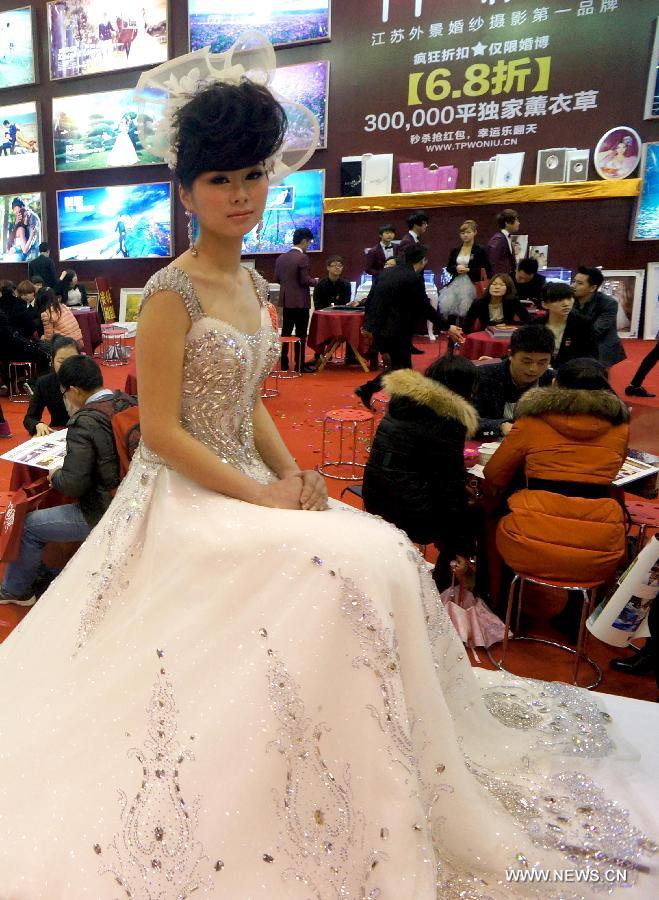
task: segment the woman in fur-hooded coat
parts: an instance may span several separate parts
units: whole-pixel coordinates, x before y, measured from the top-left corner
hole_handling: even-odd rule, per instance
[[[627,407],[609,387],[604,374],[596,389],[574,388],[580,379],[566,378],[569,388],[558,383],[562,372],[575,373],[586,360],[574,360],[560,368],[555,385],[529,390],[517,405],[515,424],[485,468],[486,485],[495,491],[504,491],[522,467],[528,486],[508,498],[509,514],[499,521],[496,538],[497,547],[506,563],[516,572],[569,584],[605,580],[613,575],[625,550],[625,524],[622,506],[613,496],[611,485],[626,457],[629,435],[629,413]]]
[[[433,542],[443,544],[453,553],[469,556],[472,551],[473,539],[465,487],[464,438],[473,436],[478,426],[478,416],[474,408],[464,397],[472,397],[478,369],[462,357],[444,357],[432,365],[425,375],[410,369],[397,370],[385,376],[383,386],[390,397],[387,413],[379,425],[364,476],[363,499],[367,511],[381,516],[406,532],[412,541],[424,544]]]

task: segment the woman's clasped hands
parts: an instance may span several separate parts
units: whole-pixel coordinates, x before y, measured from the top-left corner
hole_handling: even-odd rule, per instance
[[[316,470],[300,470],[262,487],[259,495],[258,504],[266,507],[310,511],[320,511],[328,509],[328,497],[325,482],[322,476]]]

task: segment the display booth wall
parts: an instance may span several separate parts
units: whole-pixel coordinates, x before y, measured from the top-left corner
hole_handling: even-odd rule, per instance
[[[469,188],[471,164],[497,153],[526,152],[521,184],[535,184],[536,151],[554,146],[590,149],[590,179],[596,180],[592,150],[605,132],[617,125],[635,128],[643,142],[659,141],[659,118],[643,118],[658,7],[655,0],[580,0],[541,3],[534,0],[441,0],[334,0],[331,5],[331,40],[277,49],[277,65],[330,59],[327,149],[317,150],[306,167],[326,170],[325,195],[340,196],[340,157],[368,153],[394,153],[393,191],[398,191],[397,163],[411,161],[458,166],[458,188]],[[139,69],[51,81],[49,74],[47,1],[35,0],[37,84],[0,90],[0,107],[35,100],[41,105],[44,174],[0,179],[0,194],[45,193],[45,230],[58,268],[56,191],[71,188],[169,181],[171,174],[164,164],[77,172],[55,172],[51,107],[53,98],[135,87]],[[628,239],[634,201],[631,197],[515,204],[530,244],[549,245],[549,264],[573,267],[582,262],[611,269],[638,269],[659,258],[659,242],[633,242]],[[393,220],[402,235],[408,210],[383,211],[325,215],[323,252],[312,255],[313,274],[323,274],[325,257],[338,252],[346,258],[346,274],[354,280],[361,273],[364,248],[376,242],[378,224]],[[430,208],[430,268],[440,270],[456,242],[457,228],[465,218],[476,218],[484,242],[495,229],[494,216],[503,204]],[[129,258],[71,263],[83,281],[107,275],[116,301],[121,287],[140,287],[166,260]],[[188,50],[187,2],[169,2],[169,55],[181,55]],[[174,255],[186,247],[186,224],[179,202],[174,202]],[[26,264],[2,263],[0,276],[17,280],[26,276]],[[274,270],[275,255],[257,256],[256,267],[270,279]],[[0,14],[21,5],[17,0],[0,0]]]

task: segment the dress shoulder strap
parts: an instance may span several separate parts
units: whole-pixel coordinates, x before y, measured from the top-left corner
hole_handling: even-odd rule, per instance
[[[269,301],[269,285],[266,279],[258,272],[254,269],[248,269],[248,270],[252,279],[252,282],[259,301],[262,307],[268,306]]]
[[[173,264],[156,272],[148,281],[144,289],[141,307],[142,308],[152,295],[162,291],[174,292],[180,295],[188,313],[193,322],[202,318],[204,314],[191,280],[187,273]]]

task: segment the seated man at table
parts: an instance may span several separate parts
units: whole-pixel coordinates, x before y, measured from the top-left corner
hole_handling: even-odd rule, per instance
[[[351,287],[350,282],[341,277],[344,267],[344,259],[340,256],[336,255],[328,258],[326,264],[327,276],[319,280],[314,289],[313,296],[314,310],[319,311],[331,306],[343,306],[349,304],[351,297]]]
[[[66,442],[67,451],[62,466],[51,471],[48,477],[53,487],[65,496],[77,498],[76,502],[34,511],[26,515],[18,560],[8,563],[0,590],[0,604],[14,603],[29,606],[34,603],[33,586],[39,570],[44,546],[50,542],[83,542],[111,504],[112,492],[119,484],[119,462],[112,429],[113,415],[135,404],[135,399],[120,392],[104,388],[100,367],[91,357],[73,356],[63,362],[58,373],[62,394],[73,413],[68,423]]]
[[[542,292],[546,282],[546,278],[538,273],[538,259],[524,258],[518,262],[515,278],[517,296],[520,301],[532,301],[538,309],[541,309]]]
[[[440,329],[447,329],[451,340],[458,342],[462,339],[462,329],[454,325],[450,326],[434,308],[427,297],[422,272],[427,263],[427,248],[421,244],[406,246],[403,258],[393,267],[384,271],[374,286],[370,297],[364,322],[364,331],[373,337],[374,349],[389,356],[391,370],[411,368],[411,343],[415,322],[421,318],[429,320]],[[366,407],[371,410],[372,395],[381,390],[381,375],[355,389],[355,393]]]
[[[502,361],[481,366],[479,370],[479,382],[474,402],[480,418],[477,436],[489,440],[501,439],[511,431],[517,403],[525,392],[536,386],[544,386],[551,383],[553,374],[549,368],[554,350],[555,341],[553,333],[544,325],[528,325],[520,327],[512,336],[507,358]]]

